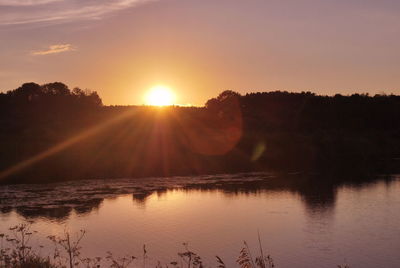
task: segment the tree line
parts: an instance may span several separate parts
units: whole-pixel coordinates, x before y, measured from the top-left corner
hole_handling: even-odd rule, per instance
[[[2,181],[33,182],[88,178],[97,178],[187,175],[268,170],[295,172],[331,172],[360,170],[368,172],[383,172],[388,169],[397,168],[400,155],[400,95],[372,95],[364,94],[322,96],[309,92],[294,93],[281,91],[251,93],[244,95],[228,90],[207,101],[204,107],[188,107],[104,106],[97,92],[75,88],[71,90],[64,83],[56,82],[47,84],[26,83],[16,89],[0,94],[0,161],[0,170],[5,171]]]

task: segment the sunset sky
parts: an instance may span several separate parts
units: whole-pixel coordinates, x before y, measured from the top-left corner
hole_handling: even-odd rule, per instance
[[[192,0],[0,0],[0,91],[12,90],[25,82],[33,81],[41,84],[60,80],[71,87],[77,86],[98,91],[105,104],[143,104],[146,91],[157,85],[169,86],[175,93],[176,103],[183,104],[202,105],[208,99],[227,89],[235,90],[241,93],[272,90],[311,91],[322,94],[365,92],[373,94],[382,92],[400,94],[400,1],[395,0]]]

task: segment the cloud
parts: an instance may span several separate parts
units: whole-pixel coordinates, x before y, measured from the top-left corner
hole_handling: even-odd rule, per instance
[[[153,0],[69,0],[0,0],[0,26],[31,24],[48,24],[64,22],[70,22],[79,20],[98,19],[110,13],[129,8],[137,4]]]
[[[0,0],[0,6],[10,6],[10,7],[14,6],[18,7],[19,6],[30,6],[47,4],[55,2],[59,2],[63,0]]]
[[[49,48],[45,50],[36,51],[32,52],[32,55],[43,55],[56,54],[75,50],[75,48],[70,44],[57,44],[49,46]]]

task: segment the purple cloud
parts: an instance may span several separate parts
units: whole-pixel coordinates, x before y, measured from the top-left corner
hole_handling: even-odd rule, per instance
[[[115,0],[113,1],[105,0],[32,0],[0,0],[0,26],[11,25],[16,25],[37,23],[42,23],[47,24],[59,22],[66,22],[89,19],[98,19],[107,14],[128,8],[129,8],[137,4],[149,1],[150,0]]]

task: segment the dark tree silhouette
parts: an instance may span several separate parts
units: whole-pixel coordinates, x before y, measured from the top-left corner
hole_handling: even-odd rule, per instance
[[[252,93],[244,95],[228,90],[207,101],[204,107],[165,107],[161,110],[150,107],[134,106],[103,106],[99,95],[95,92],[75,88],[71,90],[63,83],[55,82],[42,85],[27,82],[17,89],[0,94],[0,174],[4,174],[0,181],[42,181],[86,178],[140,176],[161,176],[270,170],[305,172],[309,171],[330,173],[359,171],[368,172],[382,172],[399,168],[400,142],[400,95],[379,95],[371,96],[364,94],[321,96],[309,92],[293,93],[277,91]]]

